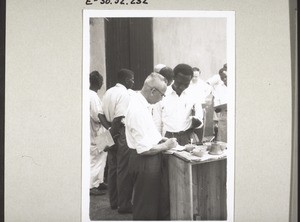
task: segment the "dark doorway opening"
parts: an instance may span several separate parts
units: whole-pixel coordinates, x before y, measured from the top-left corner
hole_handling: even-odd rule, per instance
[[[116,81],[116,72],[122,68],[126,68],[135,72],[135,79],[134,90],[140,90],[146,77],[153,71],[153,27],[152,18],[106,18],[105,23],[105,43],[106,59],[107,89],[115,85]]]

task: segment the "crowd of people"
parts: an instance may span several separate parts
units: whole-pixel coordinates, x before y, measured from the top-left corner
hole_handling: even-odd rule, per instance
[[[97,94],[103,83],[103,78],[99,72],[95,71],[90,73],[90,136],[91,140],[90,151],[90,195],[103,195],[107,189],[111,208],[121,214],[132,213],[134,220],[170,220],[170,206],[168,172],[168,155],[163,152],[179,145],[183,146],[189,143],[201,143],[203,139],[203,129],[205,125],[205,105],[211,96],[215,113],[214,118],[215,140],[227,142],[227,64],[223,65],[218,74],[205,81],[200,78],[201,70],[197,67],[192,67],[187,64],[179,64],[173,69],[163,64],[159,64],[154,67],[153,72],[146,77],[142,89],[138,91],[132,91],[135,73],[128,69],[121,69],[117,74],[117,84],[106,91],[101,102]],[[97,145],[100,141],[95,138],[108,131],[112,138],[114,145],[99,149]],[[104,182],[105,165],[108,169],[107,178],[107,186]]]

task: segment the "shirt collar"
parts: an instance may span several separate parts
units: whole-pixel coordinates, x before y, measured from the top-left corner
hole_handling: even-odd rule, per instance
[[[170,86],[171,90],[170,89],[170,94],[176,94],[177,96],[177,94],[173,88],[171,84]],[[186,94],[186,93],[190,86],[184,90],[181,94],[182,96],[182,94]]]
[[[118,84],[117,82],[116,87],[119,87],[123,88],[127,90],[127,89],[123,84],[119,83]]]
[[[98,94],[96,92],[90,89],[89,88],[90,93],[94,94]]]
[[[138,98],[142,104],[148,108],[152,105],[148,103],[146,99],[141,93],[142,92],[138,92],[136,93]]]

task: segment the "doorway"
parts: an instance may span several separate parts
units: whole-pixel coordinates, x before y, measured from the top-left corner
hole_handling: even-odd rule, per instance
[[[126,68],[132,70],[135,74],[135,79],[134,90],[140,90],[146,77],[153,71],[153,25],[152,18],[105,18],[105,45],[106,59],[107,89],[115,85],[117,81],[117,72],[122,68]]]

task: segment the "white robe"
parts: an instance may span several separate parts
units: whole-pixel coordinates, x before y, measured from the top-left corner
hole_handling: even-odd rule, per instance
[[[96,137],[100,135],[105,129],[104,128],[99,122],[98,114],[100,113],[101,109],[101,101],[96,92],[90,90],[90,188],[97,187],[98,187],[100,183],[103,183],[104,177],[104,170],[106,163],[107,152],[98,149],[96,143]]]

